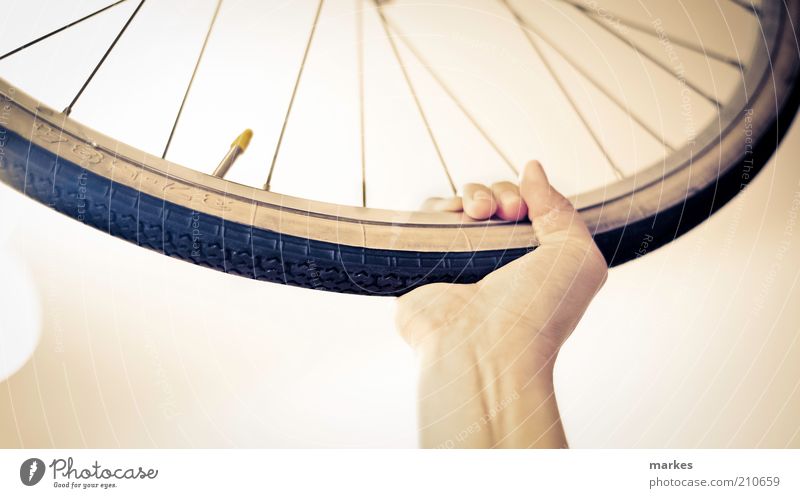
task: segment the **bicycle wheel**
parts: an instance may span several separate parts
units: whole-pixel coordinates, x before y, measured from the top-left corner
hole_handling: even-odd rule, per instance
[[[0,178],[19,191],[85,224],[163,254],[220,271],[266,281],[339,292],[396,296],[429,282],[475,282],[498,267],[536,248],[529,224],[496,221],[474,222],[459,214],[406,211],[366,207],[366,181],[362,191],[364,206],[353,206],[310,200],[271,191],[274,167],[324,3],[314,2],[314,16],[264,189],[184,167],[111,138],[71,119],[71,111],[142,9],[149,7],[140,1],[66,110],[59,113],[1,79],[0,94],[3,103],[0,136]],[[696,226],[742,190],[772,155],[798,107],[798,51],[794,27],[800,19],[800,1],[726,2],[709,2],[710,15],[727,22],[736,8],[744,26],[751,30],[748,56],[732,56],[667,32],[661,18],[637,19],[630,2],[605,2],[611,6],[567,0],[540,1],[595,45],[603,32],[603,43],[624,48],[645,73],[658,70],[671,75],[680,97],[703,101],[714,111],[703,128],[686,133],[681,143],[670,143],[669,135],[653,128],[608,82],[598,78],[545,30],[534,25],[529,5],[500,0],[478,13],[516,35],[540,64],[540,76],[548,78],[614,174],[612,182],[571,195],[610,265],[618,265],[662,246]],[[407,61],[416,56],[420,65],[503,160],[508,158],[453,88],[403,32],[397,19],[413,19],[412,10],[429,24],[454,13],[475,11],[475,5],[438,4],[439,16],[426,15],[425,7],[401,2],[379,2],[354,9],[358,16],[372,15],[398,65],[454,193],[456,188]],[[665,151],[661,157],[630,172],[616,163],[613,150],[592,126],[594,120],[557,64],[568,65],[570,73],[601,92],[605,102],[627,112],[627,124],[659,140]],[[706,64],[731,67],[737,76],[724,97],[693,82],[691,73],[671,63],[677,50],[703,58]],[[221,7],[217,4],[172,130],[173,134]],[[24,56],[25,49],[78,23],[74,22],[8,52],[1,59]],[[664,53],[656,54],[639,46],[635,37],[650,38]]]

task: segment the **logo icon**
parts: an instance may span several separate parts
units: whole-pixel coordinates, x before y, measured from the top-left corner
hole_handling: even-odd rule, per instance
[[[23,484],[27,486],[33,486],[39,483],[43,477],[45,472],[45,465],[43,461],[37,458],[31,458],[24,461],[20,468],[20,478]]]

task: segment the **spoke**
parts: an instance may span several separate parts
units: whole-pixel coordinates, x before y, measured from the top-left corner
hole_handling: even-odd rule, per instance
[[[703,46],[698,46],[685,40],[678,38],[670,38],[670,42],[676,45],[704,56],[718,61],[736,68],[739,70],[744,70],[743,64],[739,61],[726,55]],[[657,38],[660,36],[658,31],[651,26],[647,24],[620,17],[615,15],[614,20],[620,24],[646,34]],[[579,3],[574,0],[556,0],[562,3],[565,3],[581,11],[586,15],[599,19],[604,18],[596,10],[592,10],[589,6]]]
[[[759,17],[761,14],[760,8],[751,2],[744,0],[728,0],[732,3],[742,8],[754,16]]]
[[[457,96],[453,90],[449,87],[441,76],[407,37],[392,22],[387,20],[390,28],[403,43],[410,52],[426,70],[442,89],[456,105],[463,114],[490,145],[498,155],[502,159],[516,176],[519,172],[510,159],[501,149],[499,145],[493,140],[489,134],[480,124],[475,116],[470,112],[466,106]]]
[[[63,112],[66,116],[70,114],[74,106],[103,64],[136,16],[144,4],[146,0],[141,0],[134,11],[128,19],[111,44],[106,51],[103,56],[82,86],[70,104],[65,109]]]
[[[391,34],[388,22],[382,8],[381,0],[375,0],[376,8],[381,21],[381,25],[388,40],[395,58],[400,68],[402,73],[430,139],[433,145],[439,161],[441,165],[453,194],[457,194],[457,189],[448,168],[440,147],[425,113],[420,100],[398,48],[393,35]]]
[[[611,157],[609,153],[568,91],[548,60],[544,55],[537,41],[526,27],[527,25],[524,20],[508,0],[499,0],[504,4],[515,19],[517,24],[521,31],[540,60],[548,71],[551,77],[582,122],[585,128],[590,135],[597,146],[603,154],[616,175],[619,179],[623,179],[625,175]]]
[[[535,34],[550,47],[576,71],[602,93],[607,98],[620,109],[627,114],[635,123],[649,134],[653,138],[671,152],[675,150],[673,146],[666,142],[665,138],[661,135],[636,114],[631,111],[628,105],[615,95],[613,91],[603,84],[585,69],[557,44],[540,30],[523,19],[519,19],[525,29],[529,30]]]
[[[363,20],[364,0],[355,0],[356,4],[357,60],[358,82],[359,108],[360,132],[360,145],[362,196],[362,206],[367,207],[366,178],[365,116],[365,112],[364,69],[364,41]]]
[[[223,0],[218,0],[210,22],[200,51],[181,103],[170,133],[161,158],[166,158],[169,149],[189,95],[205,52],[211,34],[219,13]]]
[[[118,5],[127,1],[128,0],[119,0],[72,22],[46,34],[0,56],[0,61],[30,47],[55,35],[87,20]]]
[[[680,76],[671,68],[665,63],[657,59],[646,50],[640,50],[638,46],[609,26],[605,23],[601,21],[594,16],[586,14],[584,10],[578,9],[585,14],[587,18],[618,39],[622,42],[632,47],[636,51],[637,55],[641,55],[665,72],[674,79],[692,90],[697,94],[718,108],[722,107],[720,102],[711,95],[705,92],[687,79]]]
[[[320,16],[324,0],[319,0],[318,4],[299,68],[292,92],[273,156],[266,182],[263,187],[264,190],[270,190],[272,178],[289,119],[308,57],[313,41]]]

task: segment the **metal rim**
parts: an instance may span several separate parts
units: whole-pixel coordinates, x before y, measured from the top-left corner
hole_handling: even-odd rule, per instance
[[[163,199],[207,214],[277,232],[329,242],[380,249],[428,251],[468,251],[519,248],[536,245],[531,229],[500,221],[475,222],[460,214],[395,211],[338,205],[303,199],[258,189],[213,177],[143,152],[86,127],[58,112],[44,106],[0,79],[0,94],[6,102],[7,128],[36,144],[97,174]],[[735,155],[724,151],[738,136],[746,109],[752,109],[761,119],[752,130],[758,137],[774,118],[779,104],[793,84],[774,75],[795,70],[791,50],[780,50],[791,36],[785,28],[787,13],[796,18],[797,2],[793,1],[785,7],[768,1],[763,7],[763,37],[756,42],[757,47],[745,80],[751,94],[749,100],[742,87],[715,122],[698,135],[699,147],[686,146],[671,156],[668,161],[656,163],[631,178],[572,197],[593,232],[604,232],[652,215],[683,200],[693,192],[708,185],[736,163]],[[654,192],[658,192],[658,203],[651,202]],[[721,156],[728,158],[724,164],[718,164]],[[678,188],[664,188],[670,184],[683,186]],[[683,182],[688,172],[691,180]]]

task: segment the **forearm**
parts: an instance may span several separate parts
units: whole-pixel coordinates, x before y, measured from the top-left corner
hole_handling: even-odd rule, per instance
[[[463,355],[422,356],[419,384],[419,433],[421,446],[429,448],[565,448],[567,444],[560,418],[553,386],[551,362],[529,375],[524,368],[491,368],[488,361],[481,363]]]
[[[463,198],[455,198],[469,217],[486,220],[495,214],[507,221],[518,221],[527,214],[533,229],[530,235],[537,241],[537,249],[500,267],[476,283],[453,285],[438,283],[423,286],[400,297],[396,319],[398,330],[422,361],[419,386],[420,441],[424,447],[539,447],[558,448],[567,446],[553,387],[553,364],[562,344],[569,336],[607,276],[607,264],[581,217],[568,200],[550,185],[540,163],[531,160],[524,168],[519,187],[502,182],[489,188],[473,184],[465,185]]]

